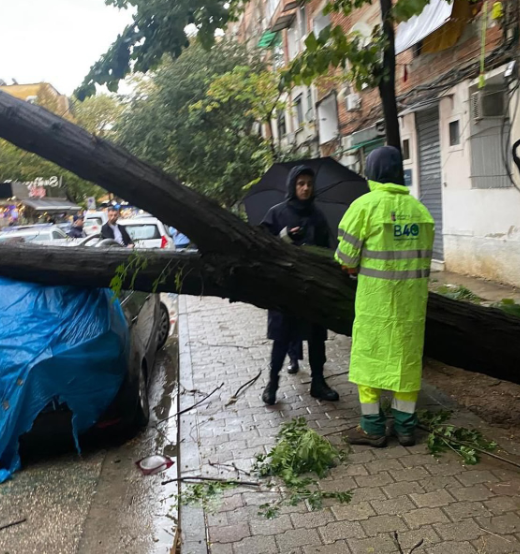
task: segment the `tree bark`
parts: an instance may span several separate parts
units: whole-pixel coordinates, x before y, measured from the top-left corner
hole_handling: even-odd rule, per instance
[[[354,311],[355,285],[328,256],[289,246],[260,230],[253,228],[164,173],[136,159],[122,149],[102,140],[40,108],[0,93],[0,136],[27,150],[38,154],[130,201],[184,232],[200,246],[201,256],[158,251],[132,253],[126,250],[98,250],[94,248],[50,248],[31,246],[0,245],[0,274],[12,278],[51,284],[103,287],[108,286],[118,267],[132,255],[147,259],[148,265],[136,275],[135,287],[140,290],[176,291],[188,294],[219,296],[250,303],[262,308],[279,309],[319,323],[339,333],[351,334]],[[430,294],[426,340],[426,354],[446,363],[518,382],[520,363],[520,350],[517,345],[520,334],[520,320],[500,311],[454,301]]]
[[[396,56],[395,51],[395,36],[394,25],[391,17],[392,5],[392,0],[380,0],[380,7],[383,24],[383,32],[386,40],[386,44],[383,54],[383,74],[379,84],[379,91],[383,108],[387,144],[396,148],[401,152],[401,145],[399,121],[395,85]],[[401,182],[404,184],[404,169],[402,168]]]

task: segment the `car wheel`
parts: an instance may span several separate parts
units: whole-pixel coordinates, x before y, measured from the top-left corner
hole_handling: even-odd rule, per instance
[[[146,427],[148,424],[150,416],[150,409],[148,395],[148,390],[145,370],[142,366],[139,372],[136,394],[137,400],[134,418],[134,423],[136,427]]]
[[[160,312],[158,329],[157,344],[157,350],[160,350],[165,345],[169,335],[170,327],[170,317],[168,309],[162,302],[160,305]]]

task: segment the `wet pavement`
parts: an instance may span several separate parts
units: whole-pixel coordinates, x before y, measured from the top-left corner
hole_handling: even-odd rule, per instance
[[[178,395],[177,376],[178,344],[175,335],[162,352],[158,355],[149,390],[150,404],[152,408],[151,420],[147,430],[130,439],[105,432],[82,443],[83,452],[81,456],[74,452],[68,425],[57,426],[48,437],[31,437],[22,457],[23,469],[10,480],[0,486],[0,554],[104,554],[121,552],[127,554],[169,554],[175,551],[177,524],[177,483],[162,486],[161,481],[177,477],[177,463],[159,475],[143,476],[134,462],[152,454],[165,454],[177,461],[177,418],[172,416],[178,412]],[[3,529],[4,525],[24,519],[22,523]]]

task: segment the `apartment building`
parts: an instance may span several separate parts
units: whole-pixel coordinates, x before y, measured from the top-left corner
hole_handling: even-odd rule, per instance
[[[501,3],[464,0],[431,0],[422,14],[396,28],[397,71],[396,78],[402,142],[407,187],[428,206],[436,222],[435,264],[440,268],[520,286],[520,177],[511,160],[511,146],[520,136],[520,112],[518,44],[520,9],[516,0],[505,0]],[[379,91],[364,85],[359,91],[337,71],[327,85],[294,88],[291,92],[286,112],[278,115],[273,127],[282,145],[313,155],[332,156],[353,169],[362,172],[366,155],[386,141]],[[252,47],[263,48],[274,66],[287,65],[305,48],[305,39],[311,31],[317,34],[328,25],[341,25],[346,32],[356,32],[369,43],[374,26],[380,24],[379,2],[365,5],[347,17],[339,14],[324,15],[325,0],[315,0],[305,3],[293,0],[254,0],[247,8],[241,20],[235,24],[235,37],[250,42]]]

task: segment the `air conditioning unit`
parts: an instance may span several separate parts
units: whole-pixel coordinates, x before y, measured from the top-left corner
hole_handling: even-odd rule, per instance
[[[352,93],[346,97],[346,105],[347,111],[356,111],[361,109],[361,99],[360,95],[356,93]]]
[[[377,136],[381,137],[386,135],[386,128],[385,123],[383,119],[381,119],[376,122],[375,127],[375,131]]]
[[[341,88],[339,92],[338,93],[337,98],[338,102],[341,102],[346,101],[347,97],[349,96],[351,91],[349,86],[344,86],[346,87]]]
[[[496,90],[482,90],[475,92],[471,95],[471,106],[472,118],[477,121],[482,119],[503,117],[505,114],[505,106],[506,104],[505,93],[503,89]]]

